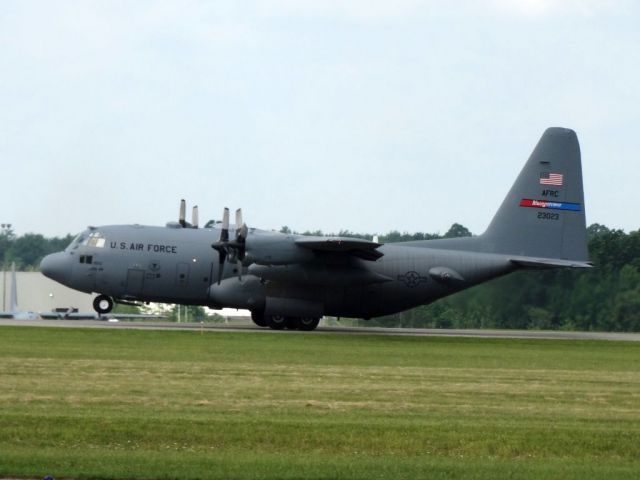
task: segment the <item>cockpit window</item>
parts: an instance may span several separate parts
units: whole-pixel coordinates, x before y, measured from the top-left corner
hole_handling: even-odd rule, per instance
[[[85,240],[85,236],[84,233],[80,233],[82,234],[77,235],[74,239],[68,246],[64,251],[68,251],[77,249],[80,244]]]
[[[104,236],[101,232],[91,231],[92,232],[85,231],[77,236],[71,243],[67,248],[66,251],[76,250],[80,246],[86,246],[98,248],[104,248],[106,241]]]
[[[100,232],[91,232],[85,242],[86,245],[91,247],[104,248],[105,243],[105,239],[104,235]]]

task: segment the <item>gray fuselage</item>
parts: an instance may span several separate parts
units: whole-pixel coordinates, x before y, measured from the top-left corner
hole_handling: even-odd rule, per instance
[[[211,244],[219,235],[219,228],[201,229],[132,225],[91,228],[83,233],[63,252],[57,253],[55,279],[72,288],[86,292],[97,292],[120,300],[204,305],[216,308],[226,307],[245,308],[283,315],[326,315],[367,318],[394,313],[427,303],[481,282],[513,271],[517,267],[504,255],[463,251],[454,248],[471,249],[476,238],[414,242],[383,245],[377,250],[384,255],[373,262],[339,252],[315,251],[305,249],[293,243],[299,236],[251,229],[247,245],[254,245],[253,262],[247,266],[229,262],[224,263],[221,284],[217,283],[219,264]],[[242,268],[242,279],[238,278],[237,268]]]

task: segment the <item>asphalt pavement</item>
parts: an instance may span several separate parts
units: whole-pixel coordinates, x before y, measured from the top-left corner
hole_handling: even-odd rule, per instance
[[[543,339],[558,340],[599,340],[640,342],[640,333],[590,332],[559,331],[517,330],[452,329],[393,328],[373,327],[358,327],[320,326],[314,332],[284,331],[277,331],[248,324],[175,323],[171,322],[84,320],[26,320],[0,319],[0,326],[52,327],[59,328],[99,328],[122,329],[175,330],[186,330],[216,332],[259,332],[273,334],[313,334],[317,333],[330,334],[405,336],[434,336],[457,337]]]

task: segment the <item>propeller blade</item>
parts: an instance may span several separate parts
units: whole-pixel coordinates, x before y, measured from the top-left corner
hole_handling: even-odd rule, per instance
[[[226,257],[226,251],[224,247],[223,247],[218,250],[219,252],[219,259],[218,278],[218,282],[217,280],[218,285],[220,285],[222,278],[224,266],[224,262]]]
[[[219,241],[212,244],[212,248],[216,250],[219,254],[218,261],[219,266],[218,271],[218,278],[217,280],[218,286],[221,282],[224,268],[224,264],[229,254],[229,209],[225,207],[223,212],[223,216]]]
[[[242,215],[242,211],[240,208],[236,210],[236,253],[238,277],[241,282],[242,278],[242,269],[243,265],[242,262],[245,257],[246,244],[246,240],[248,232],[247,225],[243,221]]]
[[[236,210],[235,215],[236,240],[237,239],[239,235],[241,226],[243,222],[242,221],[242,211],[240,208]]]
[[[220,237],[220,242],[228,242],[229,238],[229,210],[226,206],[224,209],[223,215],[222,226]]]
[[[192,228],[196,229],[198,228],[199,220],[198,210],[198,206],[197,205],[193,207],[192,212]]]
[[[236,241],[238,253],[238,258],[240,261],[244,260],[246,251],[246,241],[248,233],[248,229],[247,225],[243,223],[237,232]]]
[[[248,233],[248,228],[246,224],[244,222],[240,230],[240,235],[243,240],[246,240]]]
[[[226,244],[222,242],[217,242],[211,245],[213,249],[215,249],[218,253],[218,278],[217,280],[218,286],[221,282],[225,260],[228,254]]]
[[[183,228],[186,227],[186,203],[185,199],[181,199],[180,205],[179,216],[179,223]]]

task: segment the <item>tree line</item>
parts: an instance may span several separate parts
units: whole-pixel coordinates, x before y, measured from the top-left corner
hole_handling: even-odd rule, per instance
[[[396,314],[357,322],[362,325],[425,328],[476,328],[541,329],[594,331],[640,331],[640,229],[630,233],[593,223],[587,230],[589,254],[595,269],[560,269],[519,271],[498,279],[479,285],[427,305]],[[385,243],[471,236],[471,231],[455,222],[444,235],[424,233],[401,233],[395,230],[379,237],[379,241]],[[373,239],[372,235],[341,231],[337,235]],[[280,230],[285,233],[295,233],[285,226]],[[320,230],[301,234],[322,235]]]
[[[428,305],[397,314],[370,320],[362,324],[385,326],[441,328],[492,328],[551,329],[609,331],[640,331],[640,230],[627,233],[598,224],[593,224],[587,228],[590,257],[596,268],[590,269],[569,269],[521,271],[472,288]],[[42,235],[33,233],[17,236],[8,228],[0,232],[0,262],[6,267],[15,261],[18,270],[37,270],[41,259],[47,254],[64,249],[72,240],[73,236],[47,238]],[[417,232],[412,233],[393,231],[378,237],[381,243],[470,236],[471,232],[461,224],[454,224],[444,235]],[[372,239],[373,235],[341,231],[336,235]],[[323,235],[321,231],[301,233],[311,235]],[[285,233],[295,233],[285,226],[280,230]]]
[[[43,257],[51,253],[63,250],[70,244],[74,237],[70,234],[63,237],[57,237],[47,238],[40,234],[28,233],[21,236],[16,236],[11,228],[3,228],[0,234],[0,263],[6,271],[8,266],[15,262],[17,270],[24,271],[35,271],[39,269],[39,264]]]

